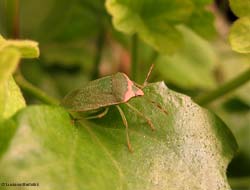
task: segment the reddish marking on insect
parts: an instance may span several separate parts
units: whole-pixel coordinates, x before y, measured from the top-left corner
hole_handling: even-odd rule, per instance
[[[125,74],[124,76],[126,77],[127,81],[127,90],[124,97],[124,102],[127,102],[130,98],[131,100],[131,97],[139,96],[143,96],[144,94],[144,93],[141,89],[137,89],[135,92],[135,89],[131,88],[135,85],[134,84]]]

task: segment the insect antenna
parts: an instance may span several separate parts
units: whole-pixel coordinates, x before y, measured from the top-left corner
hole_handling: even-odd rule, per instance
[[[153,63],[150,67],[149,71],[148,72],[145,80],[143,84],[143,87],[147,85],[148,81],[154,67],[154,65]]]

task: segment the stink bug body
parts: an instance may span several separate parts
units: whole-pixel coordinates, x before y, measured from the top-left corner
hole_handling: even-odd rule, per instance
[[[132,98],[138,96],[143,96],[144,94],[142,90],[134,85],[134,83],[123,73],[116,73],[116,74],[98,79],[90,82],[84,87],[73,91],[66,96],[63,101],[62,105],[71,111],[76,112],[84,112],[101,108],[113,105],[117,105],[126,102]]]
[[[90,82],[84,87],[74,90],[67,95],[65,97],[62,102],[62,105],[71,112],[86,112],[99,110],[101,108],[105,108],[104,112],[95,116],[91,116],[86,118],[89,119],[100,118],[104,116],[108,111],[109,106],[114,105],[116,106],[122,118],[122,120],[126,128],[126,134],[128,147],[131,152],[132,149],[129,138],[128,131],[128,124],[124,113],[119,105],[120,104],[124,103],[132,110],[137,114],[145,119],[153,131],[154,127],[150,119],[149,119],[142,113],[130,104],[127,102],[132,98],[145,95],[141,88],[130,80],[126,74],[122,73],[116,73],[116,74],[109,76],[104,77]],[[152,68],[151,66],[150,73],[151,72]],[[148,79],[149,73],[147,77]]]

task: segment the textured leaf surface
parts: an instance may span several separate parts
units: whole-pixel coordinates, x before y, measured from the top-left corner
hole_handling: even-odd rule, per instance
[[[38,182],[41,189],[82,189],[94,190],[105,189],[170,189],[181,190],[185,189],[200,190],[230,190],[226,177],[226,168],[237,148],[235,140],[223,122],[214,115],[195,104],[187,97],[167,89],[163,83],[149,84],[145,89],[145,97],[135,98],[129,102],[151,119],[156,128],[155,132],[151,131],[148,125],[131,110],[124,105],[122,107],[126,114],[130,128],[129,132],[134,153],[129,153],[126,144],[124,127],[115,108],[112,108],[105,118],[91,122],[81,121],[74,126],[65,110],[59,107],[39,106],[26,108],[12,119],[0,126],[0,130],[8,134],[4,141],[1,137],[0,147],[1,153],[5,152],[0,163],[0,181],[27,181]],[[152,103],[148,98],[158,103]],[[167,110],[167,114],[162,110]]]

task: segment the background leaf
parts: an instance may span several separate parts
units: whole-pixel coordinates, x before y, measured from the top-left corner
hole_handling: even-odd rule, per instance
[[[182,36],[176,28],[177,24],[186,24],[197,32],[203,36],[211,38],[216,33],[213,27],[213,17],[211,13],[204,11],[204,6],[212,2],[210,1],[195,1],[190,0],[178,1],[163,0],[159,1],[154,1],[150,0],[146,1],[138,0],[134,1],[116,0],[107,0],[106,5],[108,12],[112,15],[114,27],[118,30],[128,34],[133,34],[137,33],[141,38],[143,40],[162,53],[171,53],[176,51],[182,44]],[[200,23],[204,24],[204,21],[207,28],[199,27]]]
[[[217,55],[213,49],[213,47],[207,41],[196,34],[188,28],[183,26],[179,26],[178,29],[185,38],[184,45],[177,53],[172,56],[164,55],[160,56],[156,61],[156,68],[155,68],[157,75],[161,76],[168,84],[173,84],[180,88],[197,90],[198,89],[210,89],[216,86],[216,82],[214,76],[214,71],[216,67]]]
[[[177,24],[188,18],[191,14],[193,6],[189,0],[179,1],[162,0],[160,1],[151,1],[153,0],[145,1],[139,0],[135,1],[113,0],[106,0],[106,6],[108,11],[113,17],[113,23],[116,29],[125,33],[130,34],[138,33],[141,38],[152,46],[159,51],[164,52],[172,52],[176,50],[180,44],[181,37],[179,33],[175,28],[175,24]]]
[[[250,17],[244,17],[242,18],[241,18],[235,22],[231,29],[229,38],[231,46],[232,46],[233,50],[234,50],[241,53],[249,53],[250,51]]]
[[[250,16],[250,1],[248,0],[229,0],[231,9],[232,9],[235,14],[239,17]]]
[[[163,82],[148,85],[145,89],[145,97],[132,99],[130,103],[136,107],[152,120],[157,130],[153,133],[143,119],[137,117],[134,112],[123,105],[122,108],[125,112],[130,126],[130,138],[135,151],[131,155],[126,146],[125,131],[116,109],[112,109],[106,117],[93,123],[82,121],[73,125],[67,112],[60,107],[40,106],[33,106],[25,109],[3,125],[0,125],[0,130],[11,130],[6,141],[0,143],[0,150],[5,150],[0,165],[2,169],[0,181],[27,181],[38,182],[42,189],[106,189],[183,189],[187,188],[196,190],[213,189],[229,189],[225,172],[228,164],[237,148],[234,138],[222,121],[212,114],[196,105],[187,97],[167,89]],[[148,99],[152,100],[158,103],[151,103]]]
[[[229,36],[229,40],[233,50],[234,50],[241,53],[250,53],[250,6],[250,1],[248,0],[230,0],[230,5],[235,14],[240,17],[233,25],[231,28]]]

